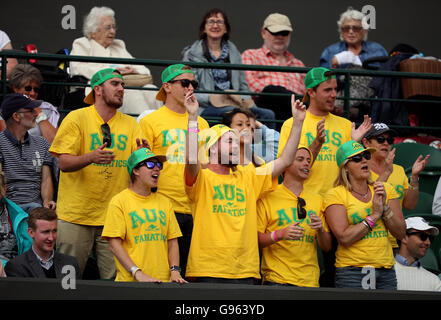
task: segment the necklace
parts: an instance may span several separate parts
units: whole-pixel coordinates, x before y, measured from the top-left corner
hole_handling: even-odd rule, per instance
[[[353,189],[352,190],[353,192],[359,195],[364,199],[368,199],[367,198],[369,191],[369,187],[367,191],[367,192],[363,194],[358,192]]]

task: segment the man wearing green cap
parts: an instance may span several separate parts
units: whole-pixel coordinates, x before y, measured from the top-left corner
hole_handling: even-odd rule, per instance
[[[187,267],[187,277],[195,277],[197,282],[212,282],[253,284],[255,279],[260,278],[256,204],[258,198],[277,187],[277,177],[293,162],[299,139],[306,110],[303,104],[292,96],[292,113],[295,117],[287,147],[279,158],[263,166],[257,168],[251,163],[246,166],[239,165],[240,153],[238,138],[233,130],[222,124],[214,126],[204,132],[198,134],[198,130],[195,120],[198,114],[199,104],[191,92],[186,95],[185,105],[189,113],[185,175],[186,190],[193,205],[194,227]],[[205,136],[209,139],[201,150],[201,156],[210,151],[207,167],[201,168],[197,145],[198,137],[203,140]]]
[[[109,204],[102,235],[109,243],[110,249],[115,256],[117,271],[116,281],[160,282],[165,281],[184,283],[185,281],[180,274],[179,259],[179,251],[177,238],[182,235],[175,217],[171,201],[166,197],[157,192],[159,176],[167,157],[160,155],[156,155],[147,148],[141,148],[131,154],[127,162],[127,168],[130,178],[130,186],[113,197]]]
[[[183,236],[178,239],[179,243],[182,275],[185,275],[186,263],[190,244],[193,225],[192,211],[188,197],[185,191],[183,176],[184,176],[185,158],[185,145],[188,121],[188,113],[184,105],[184,99],[186,94],[195,90],[197,86],[193,70],[189,67],[182,64],[174,64],[166,68],[162,74],[162,86],[157,95],[157,99],[165,104],[159,109],[142,118],[140,124],[144,134],[154,153],[162,154],[166,155],[168,160],[165,164],[162,174],[162,178],[159,182],[158,193],[168,197],[172,202]],[[195,121],[200,130],[207,129],[209,126],[206,120],[198,116]]]
[[[57,213],[60,220],[58,226],[57,251],[76,257],[82,273],[85,267],[92,248],[95,247],[98,266],[101,278],[109,279],[115,275],[115,267],[112,254],[109,250],[107,242],[100,237],[108,203],[113,196],[128,186],[127,159],[141,144],[146,145],[140,126],[135,119],[118,111],[122,104],[124,95],[124,84],[121,74],[115,69],[107,68],[96,72],[91,79],[92,92],[85,98],[85,102],[93,105],[72,111],[68,114],[61,124],[49,151],[59,158],[60,174]]]

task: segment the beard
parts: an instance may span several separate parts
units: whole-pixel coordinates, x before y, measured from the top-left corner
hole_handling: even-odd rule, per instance
[[[117,109],[121,107],[123,104],[123,97],[120,101],[116,96],[111,96],[104,91],[102,97],[107,106]]]

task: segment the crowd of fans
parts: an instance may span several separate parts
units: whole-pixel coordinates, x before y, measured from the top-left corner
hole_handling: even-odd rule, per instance
[[[341,41],[326,48],[320,59],[320,65],[306,74],[300,73],[191,68],[183,64],[170,65],[162,71],[160,88],[154,87],[149,70],[143,66],[71,62],[71,74],[84,77],[91,84],[84,94],[85,107],[74,109],[61,122],[57,107],[37,98],[43,79],[38,69],[31,65],[8,62],[8,81],[11,92],[2,99],[0,126],[0,276],[61,278],[62,266],[71,265],[78,278],[84,273],[91,255],[95,258],[100,278],[118,281],[238,283],[283,286],[365,288],[366,267],[372,272],[376,289],[441,290],[441,279],[421,266],[419,259],[423,258],[439,230],[420,218],[405,219],[401,209],[414,209],[418,200],[418,178],[430,156],[416,156],[409,182],[402,167],[393,163],[395,131],[383,123],[372,123],[367,113],[358,127],[334,110],[339,81],[329,68],[359,66],[368,58],[388,54],[380,44],[368,41],[362,13],[349,8],[337,22]],[[303,63],[287,50],[293,29],[288,16],[277,13],[270,14],[262,24],[262,48],[245,50],[242,55],[229,37],[232,29],[223,10],[211,9],[201,20],[199,39],[182,50],[182,61],[304,67]],[[123,41],[116,39],[115,13],[108,7],[94,7],[84,21],[84,37],[73,41],[72,55],[132,58]],[[289,94],[289,98],[265,96],[257,98],[232,94],[194,93],[198,89],[209,91],[246,91]],[[0,48],[11,48],[9,38],[1,33]],[[152,90],[126,90],[125,85],[156,88]],[[219,117],[221,123],[210,126],[205,117]],[[274,119],[285,120],[279,131]]]

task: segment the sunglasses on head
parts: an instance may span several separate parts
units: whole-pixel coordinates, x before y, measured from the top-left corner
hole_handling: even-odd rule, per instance
[[[434,237],[424,232],[406,232],[407,235],[415,235],[419,237],[421,241],[426,241],[428,239],[432,242]]]
[[[145,165],[148,169],[153,169],[156,165],[160,171],[161,170],[163,169],[163,163],[158,161],[159,162],[153,161],[146,161],[142,163],[139,166]]]
[[[353,161],[357,163],[361,162],[363,158],[367,160],[370,160],[371,158],[371,153],[369,151],[365,151],[365,152],[358,154],[350,158],[349,157],[349,161]]]
[[[103,136],[103,144],[106,143],[107,143],[106,147],[111,147],[112,143],[112,139],[109,125],[107,123],[103,123],[105,124],[101,125],[101,128]]]
[[[283,31],[277,32],[274,33],[270,31],[267,28],[266,30],[273,36],[281,36],[285,37],[289,35],[290,31],[285,31],[287,30]]]
[[[198,87],[198,82],[195,80],[181,79],[177,79],[179,80],[172,80],[168,81],[169,83],[180,82],[182,86],[182,87],[187,88],[191,84],[194,89],[196,90]]]
[[[40,92],[40,88],[38,87],[26,86],[24,87],[25,91],[30,92],[31,92],[33,89],[35,93],[39,93]]]
[[[306,214],[307,214],[306,210],[304,207],[306,206],[306,202],[303,198],[299,197],[296,198],[298,198],[297,205],[297,215],[299,220],[302,220],[306,218]]]
[[[375,140],[377,140],[377,142],[381,144],[385,142],[386,140],[388,144],[391,145],[394,143],[394,137],[387,137],[387,138],[383,136],[377,136],[379,137],[374,137]]]

